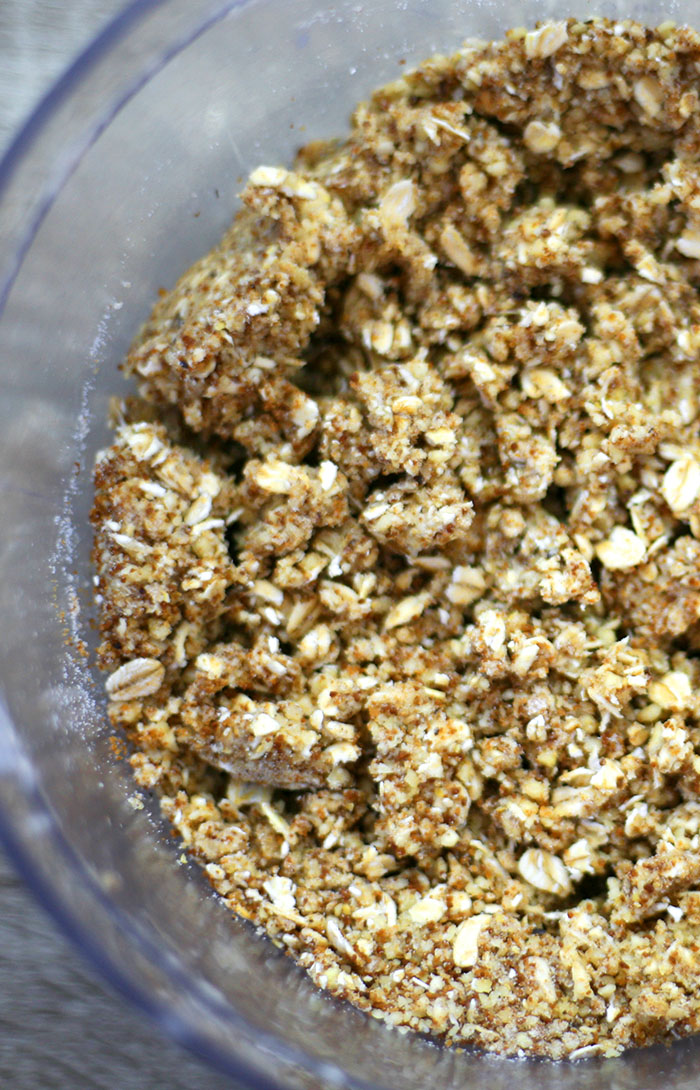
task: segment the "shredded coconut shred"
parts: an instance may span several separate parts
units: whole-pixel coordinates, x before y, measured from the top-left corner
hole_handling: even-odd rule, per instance
[[[575,20],[510,32],[501,43],[466,42],[453,57],[433,57],[356,108],[346,140],[305,146],[292,169],[262,165],[248,178],[239,215],[221,242],[160,299],[124,363],[141,395],[114,407],[115,440],[96,460],[95,551],[110,719],[129,740],[137,783],[158,793],[162,808],[231,910],[261,926],[320,986],[392,1024],[494,1052],[558,1058],[602,1054],[700,1029],[700,141],[700,37],[686,28]]]

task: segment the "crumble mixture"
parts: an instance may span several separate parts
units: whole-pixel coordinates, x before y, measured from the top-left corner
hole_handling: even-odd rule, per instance
[[[500,43],[467,42],[453,57],[433,57],[358,107],[347,140],[304,147],[293,170],[263,165],[251,173],[232,229],[158,303],[124,364],[142,395],[114,408],[115,442],[98,456],[93,521],[110,721],[129,737],[137,783],[160,794],[162,808],[230,908],[260,926],[324,988],[391,1024],[498,1053],[576,1058],[700,1030],[700,106],[700,36],[686,28],[572,20],[508,33]]]

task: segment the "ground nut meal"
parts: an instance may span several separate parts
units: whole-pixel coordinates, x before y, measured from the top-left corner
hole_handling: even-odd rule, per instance
[[[115,408],[115,442],[97,458],[94,521],[104,667],[112,723],[127,734],[138,784],[158,791],[162,807],[229,907],[260,926],[324,988],[392,1024],[496,1052],[573,1058],[700,1030],[700,36],[683,27],[572,20],[509,33],[501,43],[466,42],[454,56],[432,58],[358,107],[346,140],[305,146],[292,170],[263,165],[251,173],[232,229],[158,303],[124,364],[141,396]]]

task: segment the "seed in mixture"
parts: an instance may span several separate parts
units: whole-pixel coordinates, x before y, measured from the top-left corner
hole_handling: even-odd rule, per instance
[[[97,459],[93,516],[104,666],[111,722],[129,737],[137,783],[158,793],[163,809],[230,908],[264,928],[322,987],[395,1025],[497,1053],[574,1058],[696,1032],[700,1027],[700,299],[700,37],[685,27],[568,20],[507,34],[501,42],[468,41],[451,57],[435,56],[358,105],[346,140],[303,147],[292,169],[264,165],[252,172],[231,230],[157,304],[124,363],[141,395],[115,408],[115,440]]]

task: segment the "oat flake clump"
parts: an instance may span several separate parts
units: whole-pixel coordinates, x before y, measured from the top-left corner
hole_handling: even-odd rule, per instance
[[[142,396],[115,409],[115,442],[98,457],[93,521],[110,718],[133,742],[132,763],[230,908],[259,925],[323,987],[394,1024],[504,1054],[582,1057],[700,1030],[700,107],[700,37],[688,29],[574,20],[509,33],[501,43],[467,42],[452,58],[434,57],[357,108],[347,140],[304,147],[292,170],[262,165],[251,175],[229,234],[160,300],[124,364]]]

